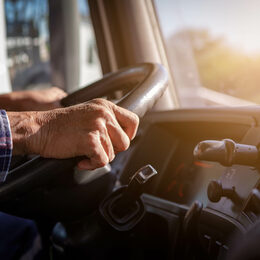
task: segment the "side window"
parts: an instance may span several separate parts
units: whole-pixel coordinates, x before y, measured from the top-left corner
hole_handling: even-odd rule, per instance
[[[80,17],[79,40],[80,44],[79,48],[80,54],[80,62],[79,85],[82,87],[87,85],[93,82],[102,77],[102,73],[97,51],[94,32],[90,16],[89,8],[88,7],[87,0],[78,0],[79,11]]]
[[[48,23],[49,9],[48,0],[4,0],[6,27],[6,39],[8,62],[8,66],[10,79],[13,90],[22,90],[36,88],[43,88],[51,86],[50,43],[50,36]],[[86,0],[77,0],[78,7],[79,23],[79,86],[85,86],[101,77],[102,74],[97,52],[93,28],[92,27],[88,5]]]
[[[228,105],[234,101],[234,105],[252,104],[248,102],[260,103],[260,92],[259,88],[260,78],[259,70],[260,64],[260,35],[259,31],[260,17],[257,11],[260,7],[260,1],[255,1],[229,0],[231,1],[219,0],[208,1],[204,0],[192,1],[186,0],[166,1],[155,0],[155,6],[167,50],[169,61],[183,106],[189,106],[202,105],[203,99],[210,97],[223,103]]]
[[[8,64],[10,79],[13,90],[22,90],[31,88],[44,87],[49,87],[51,78],[50,75],[49,39],[48,22],[48,0],[18,0],[14,1],[10,0],[5,0],[6,33]]]

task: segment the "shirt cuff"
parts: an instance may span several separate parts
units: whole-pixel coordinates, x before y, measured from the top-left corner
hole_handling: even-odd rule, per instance
[[[11,134],[11,130],[8,117],[6,111],[4,110],[0,110],[0,182],[1,182],[5,181],[9,169],[12,156],[12,149],[13,147]]]

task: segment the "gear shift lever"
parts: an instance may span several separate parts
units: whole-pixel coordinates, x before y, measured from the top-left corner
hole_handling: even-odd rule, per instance
[[[158,172],[150,165],[146,165],[137,171],[133,176],[130,181],[128,185],[121,187],[108,196],[101,204],[99,210],[101,215],[106,221],[111,226],[117,230],[124,231],[132,229],[142,218],[144,214],[144,206],[140,198],[141,195],[144,191],[146,185]]]
[[[127,204],[135,202],[141,195],[143,193],[145,185],[153,176],[157,174],[157,171],[150,165],[146,165],[138,170],[131,178],[129,183],[126,189],[123,193],[122,195],[121,202],[123,204]]]

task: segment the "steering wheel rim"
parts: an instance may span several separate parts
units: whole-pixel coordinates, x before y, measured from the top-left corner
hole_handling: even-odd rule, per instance
[[[116,104],[135,113],[140,117],[143,117],[148,110],[153,107],[154,103],[160,98],[166,88],[167,80],[167,74],[164,68],[160,64],[148,63],[142,63],[137,65],[124,68],[116,72],[107,74],[100,80],[82,89],[80,89],[62,99],[61,104],[66,107],[80,103],[102,96],[106,95],[113,91],[122,90],[125,88],[129,88],[130,82],[134,80],[135,87]]]
[[[167,87],[167,74],[165,70],[160,64],[147,63],[143,63],[135,66],[131,66],[120,70],[116,72],[105,75],[102,79],[65,97],[61,102],[63,106],[68,106],[84,102],[91,99],[106,95],[113,91],[129,88],[129,85],[136,85],[116,104],[135,113],[140,117],[143,117],[145,113],[149,110],[162,95]],[[6,182],[0,186],[0,206],[1,210],[9,212],[9,207],[7,202],[16,199],[17,195],[22,194],[41,186],[42,184],[50,182],[54,177],[55,173],[58,177],[64,170],[73,169],[79,158],[63,159],[49,159],[38,156],[33,159],[9,172]]]

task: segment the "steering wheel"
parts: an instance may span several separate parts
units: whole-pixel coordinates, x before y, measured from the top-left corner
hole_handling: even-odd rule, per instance
[[[6,182],[0,186],[0,210],[9,213],[25,217],[37,218],[38,216],[59,219],[70,219],[93,209],[96,205],[113,186],[115,179],[115,175],[113,171],[100,177],[89,183],[81,185],[76,183],[72,173],[79,158],[65,159],[49,159],[38,156],[9,172]],[[155,103],[163,94],[167,86],[167,74],[164,68],[160,64],[143,63],[135,66],[127,67],[116,72],[105,75],[102,79],[67,96],[61,102],[63,106],[68,106],[76,104],[99,97],[109,96],[113,92],[119,90],[128,92],[116,104],[131,111],[142,117]]]

